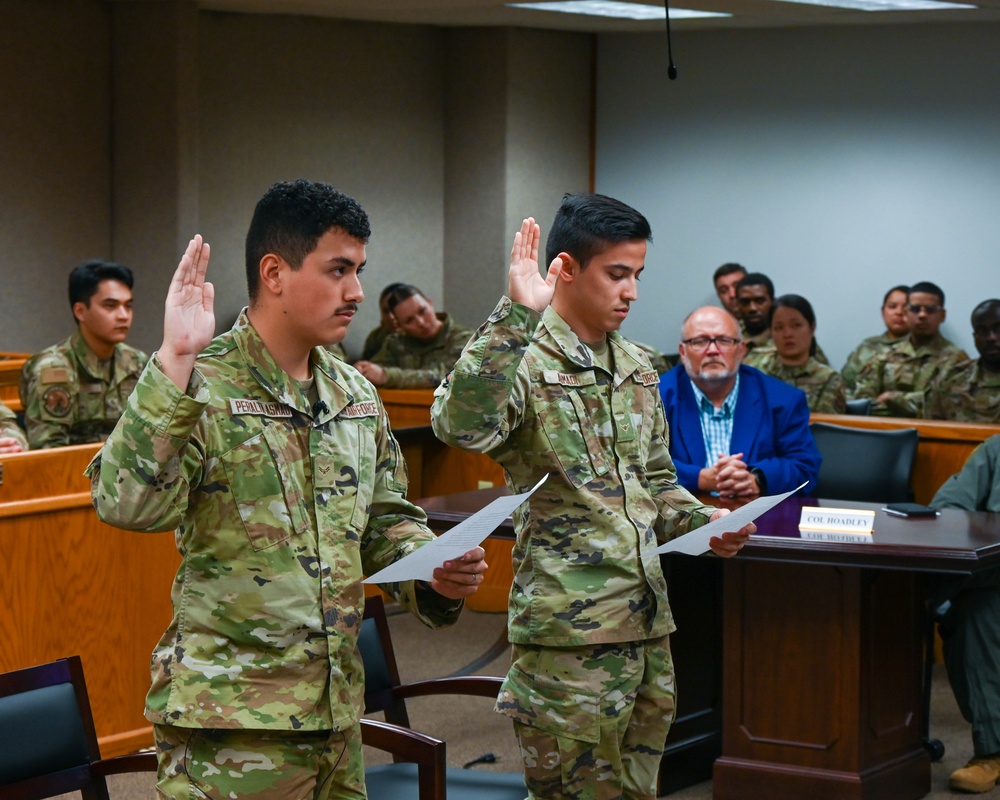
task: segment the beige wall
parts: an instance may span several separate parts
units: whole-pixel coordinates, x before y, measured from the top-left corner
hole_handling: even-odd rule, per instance
[[[325,19],[198,12],[193,1],[171,0],[108,4],[95,0],[40,4],[24,0],[0,0],[0,11],[19,33],[0,59],[0,81],[15,89],[12,113],[0,115],[0,154],[5,168],[0,197],[0,242],[40,279],[28,282],[4,269],[4,294],[17,297],[0,320],[0,349],[34,351],[66,335],[72,328],[64,296],[66,273],[84,257],[117,258],[136,270],[137,318],[131,342],[150,351],[159,343],[163,294],[185,241],[198,231],[214,246],[210,276],[216,284],[218,325],[227,324],[245,302],[243,237],[256,200],[272,182],[303,177],[327,181],[356,197],[371,215],[373,230],[365,283],[369,294],[346,342],[353,352],[377,320],[375,298],[385,282],[413,281],[466,324],[478,325],[503,289],[512,217],[530,213],[549,219],[563,191],[587,187],[591,136],[587,125],[564,126],[551,113],[551,103],[535,94],[556,87],[562,115],[585,120],[590,116],[590,37],[552,32],[470,30],[356,23]],[[482,265],[489,279],[467,281],[469,264]],[[584,63],[565,67],[566,54],[583,52]]]
[[[70,267],[87,258],[106,258],[110,255],[111,221],[110,41],[108,15],[103,5],[87,0],[39,3],[28,0],[0,0],[4,43],[0,55],[0,249],[5,254],[0,283],[3,312],[0,316],[0,350],[31,351],[68,335],[73,325],[67,297],[66,278]]]

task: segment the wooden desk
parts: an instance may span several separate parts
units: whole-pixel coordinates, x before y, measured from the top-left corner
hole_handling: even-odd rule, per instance
[[[873,508],[879,505],[791,498],[758,520],[758,533],[737,558],[724,562],[724,639],[723,754],[715,763],[713,786],[714,800],[742,800],[747,797],[873,800],[910,800],[924,796],[930,789],[929,757],[921,742],[924,596],[920,571],[969,573],[1000,564],[1000,514],[945,510],[935,519],[901,519],[877,512],[872,541],[858,544],[805,541],[798,538],[797,524],[802,505]]]
[[[811,420],[849,427],[873,430],[893,430],[903,428],[917,428],[919,435],[918,447],[911,480],[916,502],[927,504],[948,477],[959,471],[972,451],[988,437],[1000,433],[1000,425],[992,425],[931,420],[847,415],[811,414]]]
[[[171,619],[170,589],[179,561],[172,535],[130,533],[100,523],[92,507],[89,482],[82,472],[100,445],[90,444],[3,456],[0,499],[0,671],[13,670],[76,654],[82,658],[102,754],[107,758],[152,745],[151,725],[143,717],[144,700],[149,684],[149,655]]]

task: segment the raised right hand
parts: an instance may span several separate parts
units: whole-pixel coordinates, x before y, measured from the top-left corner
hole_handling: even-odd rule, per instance
[[[538,267],[538,252],[540,240],[540,228],[533,218],[523,219],[521,228],[515,235],[510,258],[510,267],[508,275],[508,296],[514,301],[540,312],[549,306],[562,264],[562,259],[556,257],[549,267],[546,278],[542,279]]]
[[[215,329],[214,304],[214,286],[205,280],[210,254],[210,247],[198,234],[190,241],[170,283],[165,303],[163,344],[157,353],[164,371],[182,390],[186,388],[196,356],[212,341]]]

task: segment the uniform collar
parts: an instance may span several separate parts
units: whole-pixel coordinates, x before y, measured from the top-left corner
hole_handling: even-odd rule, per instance
[[[581,341],[565,320],[549,305],[542,314],[542,323],[569,360],[581,368],[592,369],[596,367],[589,347]],[[617,331],[611,331],[607,336],[609,345],[612,349],[616,384],[639,369],[641,365],[623,336]]]
[[[312,407],[296,381],[278,366],[256,330],[249,321],[245,307],[231,329],[231,335],[249,370],[265,392],[278,401],[316,419],[316,424],[321,424],[333,418],[354,401],[354,397],[339,379],[334,356],[321,347],[313,347],[310,359],[319,399],[316,409]]]

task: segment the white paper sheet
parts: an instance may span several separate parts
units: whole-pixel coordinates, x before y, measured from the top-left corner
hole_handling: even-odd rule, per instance
[[[482,543],[512,512],[544,483],[549,475],[545,475],[532,489],[524,493],[500,497],[454,527],[393,564],[367,578],[363,583],[384,583],[411,580],[432,580],[434,569],[441,566],[444,561],[457,558]]]
[[[719,536],[723,533],[737,531],[763,514],[802,488],[806,482],[795,489],[779,495],[760,497],[751,502],[732,511],[726,515],[660,546],[653,552],[658,553],[675,552],[693,555],[701,555],[710,550],[709,541],[713,536]]]

